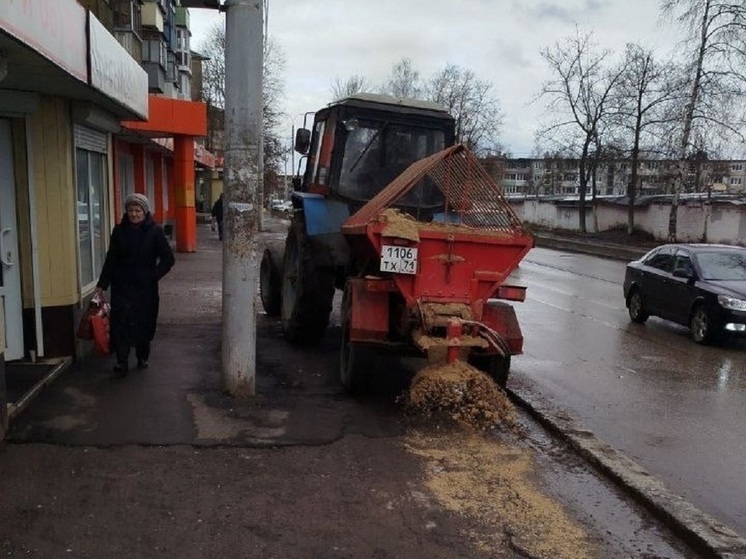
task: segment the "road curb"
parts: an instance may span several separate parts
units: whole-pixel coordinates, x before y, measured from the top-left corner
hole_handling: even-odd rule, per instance
[[[594,255],[613,259],[629,261],[636,260],[647,253],[649,249],[597,242],[592,240],[575,239],[552,235],[544,234],[534,235],[537,247],[549,248]]]
[[[746,540],[730,528],[711,516],[698,509],[679,495],[673,492],[639,465],[596,437],[593,433],[580,426],[572,419],[563,414],[544,411],[538,401],[508,389],[508,393],[512,400],[526,410],[546,428],[572,446],[578,453],[665,524],[679,537],[703,557],[717,559],[727,559],[746,558]]]

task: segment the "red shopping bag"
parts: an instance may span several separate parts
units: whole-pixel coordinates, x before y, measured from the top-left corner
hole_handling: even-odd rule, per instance
[[[91,317],[91,324],[93,333],[94,349],[97,354],[103,356],[109,355],[111,351],[110,340],[110,324],[108,315],[101,312]]]
[[[99,313],[101,309],[101,300],[94,296],[89,303],[88,307],[81,316],[77,331],[77,337],[83,340],[94,340],[94,335],[92,325],[92,317]]]
[[[86,314],[90,330],[90,338],[83,339],[93,339],[95,353],[102,356],[106,356],[111,352],[110,337],[110,321],[109,317],[110,311],[110,306],[102,294],[100,294],[92,299]]]

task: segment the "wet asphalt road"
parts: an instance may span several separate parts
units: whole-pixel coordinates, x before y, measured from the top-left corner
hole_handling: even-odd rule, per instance
[[[742,535],[746,534],[746,428],[746,341],[711,348],[693,344],[686,329],[652,317],[644,326],[630,323],[621,291],[625,263],[588,256],[538,248],[532,250],[510,280],[528,287],[527,302],[515,306],[525,339],[524,354],[514,358],[510,384],[530,391],[567,412],[603,440],[626,454],[700,509],[716,517]]]

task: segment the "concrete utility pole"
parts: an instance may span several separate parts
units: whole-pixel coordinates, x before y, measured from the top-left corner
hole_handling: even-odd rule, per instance
[[[263,0],[225,0],[226,26],[224,208],[222,331],[222,386],[229,394],[237,398],[253,396],[255,392],[256,346],[256,328],[255,309],[258,269],[258,234],[260,226],[263,171],[262,166],[262,83],[263,51]]]

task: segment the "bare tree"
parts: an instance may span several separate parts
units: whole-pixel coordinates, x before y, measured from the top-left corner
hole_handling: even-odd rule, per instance
[[[420,76],[420,72],[414,68],[412,61],[408,58],[404,58],[393,66],[391,72],[385,91],[393,96],[401,98],[420,98],[424,88]]]
[[[641,149],[646,142],[649,147],[656,141],[661,130],[666,130],[671,122],[670,110],[678,98],[678,89],[674,80],[676,68],[673,64],[656,62],[652,53],[638,45],[628,44],[625,52],[626,70],[622,75],[617,90],[612,99],[615,115],[614,123],[621,129],[629,149],[631,172],[627,187],[628,205],[627,231],[630,236],[634,231],[634,209],[637,192]]]
[[[569,131],[574,141],[567,144],[576,146],[579,163],[579,230],[586,232],[586,210],[585,206],[588,184],[599,158],[599,151],[596,147],[602,140],[600,136],[604,119],[608,118],[610,111],[610,97],[625,70],[624,65],[610,70],[606,65],[609,51],[596,52],[591,33],[582,35],[577,30],[575,35],[558,42],[552,47],[540,52],[555,76],[543,84],[539,97],[547,98],[547,108],[554,116],[554,120],[538,133],[540,138],[546,138]]]
[[[263,117],[263,157],[264,179],[264,198],[269,199],[271,194],[279,188],[279,171],[287,150],[278,131],[283,114],[285,57],[280,45],[270,37],[264,43],[262,87]],[[223,23],[216,23],[209,31],[201,50],[208,58],[203,65],[203,89],[205,101],[208,106],[208,149],[219,151],[223,149],[224,112],[225,102],[225,29]]]
[[[206,142],[206,147],[210,150],[223,149],[223,119],[222,110],[225,105],[225,30],[219,23],[212,26],[209,30],[206,38],[200,49],[206,58],[203,67],[203,99],[207,105],[208,117],[208,126]]]
[[[331,91],[332,99],[336,100],[345,98],[358,93],[370,92],[372,88],[365,76],[356,74],[344,79],[336,76],[331,86]]]
[[[668,241],[675,241],[677,234],[677,214],[681,191],[684,186],[688,168],[687,156],[693,149],[692,137],[696,127],[717,127],[725,134],[742,135],[738,127],[743,121],[733,115],[740,107],[744,89],[744,67],[746,63],[746,2],[742,0],[662,0],[661,5],[662,13],[675,18],[688,32],[687,45],[690,50],[687,78],[687,96],[680,115],[681,121],[676,152],[678,166],[669,218]],[[728,107],[730,116],[723,116],[723,110]]]
[[[488,81],[477,78],[473,71],[455,65],[449,64],[430,78],[425,92],[429,99],[445,106],[456,121],[456,140],[464,144],[478,155],[492,154],[501,151],[498,140],[503,117],[497,98],[491,94],[492,84]]]
[[[262,97],[263,101],[263,131],[264,137],[263,146],[264,176],[264,200],[268,200],[284,188],[284,184],[280,184],[280,171],[284,163],[288,149],[283,139],[283,135],[279,132],[284,114],[284,74],[286,61],[283,50],[277,41],[270,37],[265,41],[264,50],[263,81]]]

